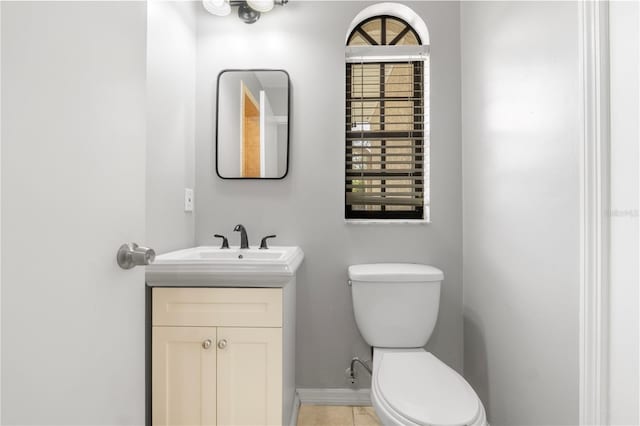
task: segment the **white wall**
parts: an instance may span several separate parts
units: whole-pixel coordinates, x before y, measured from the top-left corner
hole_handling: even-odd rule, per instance
[[[2,102],[0,101],[0,377],[2,373],[1,369],[2,363],[2,308],[2,243],[1,245],[2,237],[2,159]],[[0,100],[2,99],[2,3],[0,3]],[[0,425],[2,422],[2,382],[0,378]]]
[[[271,177],[278,176],[278,147],[279,143],[278,130],[278,125],[268,96],[266,91],[261,91],[260,96],[261,110],[260,114],[261,126],[261,161],[262,173],[267,177]]]
[[[579,168],[580,120],[578,2],[514,2],[465,2],[461,4],[464,237],[464,373],[486,405],[491,425],[574,425],[578,423],[579,213]]]
[[[144,241],[145,87],[146,4],[142,2],[3,2],[2,7],[2,285],[2,424],[79,425],[141,425],[144,421],[144,270],[122,271],[115,263],[116,249],[125,241]]]
[[[611,284],[610,291],[609,416],[611,425],[636,425],[640,423],[639,412],[640,395],[639,388],[639,299],[638,240],[640,228],[638,222],[639,161],[640,77],[640,7],[638,2],[611,1],[610,5],[611,119],[611,253],[610,258]]]
[[[238,222],[246,225],[253,247],[263,235],[274,233],[279,235],[273,244],[301,246],[307,256],[298,274],[297,386],[302,387],[346,387],[345,370],[352,355],[370,358],[369,349],[361,338],[354,322],[350,290],[347,284],[347,266],[356,263],[390,261],[428,263],[443,269],[445,276],[437,328],[427,347],[445,362],[460,371],[462,367],[461,184],[459,7],[457,2],[406,2],[427,22],[431,40],[431,139],[432,225],[381,225],[369,226],[347,225],[344,221],[344,93],[345,82],[344,45],[347,30],[352,19],[370,2],[293,2],[264,16],[255,24],[248,26],[234,17],[220,18],[201,12],[198,17],[196,155],[198,213],[196,221],[197,244],[214,244],[213,233],[227,234],[235,245],[240,237],[231,231]],[[225,181],[216,177],[213,161],[216,76],[224,68],[280,68],[290,72],[292,87],[291,135],[290,174],[282,181]],[[363,373],[363,387],[368,384]]]
[[[194,188],[195,182],[195,71],[196,59],[195,24],[196,2],[148,1],[147,64],[147,214],[146,219],[147,239],[146,244],[160,253],[193,246],[195,238],[195,214],[184,210],[184,188]]]

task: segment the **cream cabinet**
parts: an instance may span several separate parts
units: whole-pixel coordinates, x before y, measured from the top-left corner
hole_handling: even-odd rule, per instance
[[[284,347],[283,324],[283,288],[152,288],[151,377],[151,422],[154,426],[175,425],[211,425],[238,426],[281,425],[289,422],[283,415],[283,397],[285,390],[283,384]]]
[[[153,410],[152,419],[153,425],[216,425],[217,385],[217,371],[216,328],[206,327],[153,327],[152,340],[152,404]]]

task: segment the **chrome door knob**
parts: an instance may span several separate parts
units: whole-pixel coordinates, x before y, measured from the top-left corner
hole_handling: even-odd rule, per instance
[[[151,263],[155,260],[155,250],[145,247],[141,247],[135,243],[126,243],[119,248],[116,259],[119,266],[123,269],[130,269],[136,266],[147,265]]]
[[[223,339],[218,342],[218,348],[221,349],[225,349],[227,345],[227,341],[224,339]]]
[[[212,342],[209,338],[202,343],[202,345],[203,349],[207,350],[208,349],[211,347]]]

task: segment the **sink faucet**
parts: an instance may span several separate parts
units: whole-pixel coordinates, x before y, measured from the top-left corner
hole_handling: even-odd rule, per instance
[[[233,231],[239,231],[241,234],[241,244],[240,248],[243,249],[249,249],[248,239],[247,234],[245,227],[241,224],[237,224]]]

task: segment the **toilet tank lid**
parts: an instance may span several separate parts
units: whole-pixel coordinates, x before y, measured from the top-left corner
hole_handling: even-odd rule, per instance
[[[350,280],[360,282],[364,281],[369,282],[423,282],[442,281],[444,276],[441,270],[432,266],[420,264],[400,263],[378,263],[374,264],[369,264],[351,265],[348,269],[348,275]]]

